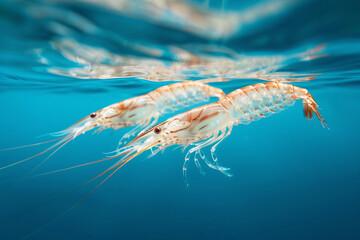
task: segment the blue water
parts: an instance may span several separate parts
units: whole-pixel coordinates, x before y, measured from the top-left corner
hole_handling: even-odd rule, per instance
[[[138,0],[132,10],[124,11],[105,6],[106,1],[94,1],[97,5],[81,1],[2,0],[0,4],[0,75],[1,129],[0,148],[18,146],[51,139],[46,134],[64,129],[90,113],[116,102],[146,93],[176,80],[219,77],[219,63],[209,68],[214,72],[206,72],[196,69],[179,72],[168,71],[155,79],[149,79],[152,64],[168,67],[182,61],[174,47],[185,50],[191,54],[216,61],[222,58],[246,62],[253,57],[259,57],[263,63],[256,66],[251,65],[248,72],[228,72],[223,75],[231,81],[210,84],[229,93],[236,89],[263,81],[245,74],[258,73],[297,78],[313,76],[315,80],[293,83],[309,90],[321,107],[320,111],[331,129],[322,128],[317,118],[310,121],[304,118],[300,101],[287,110],[256,122],[235,127],[231,135],[218,146],[217,154],[222,165],[229,167],[234,176],[230,178],[203,165],[206,175],[202,177],[194,163],[190,164],[188,172],[189,186],[184,183],[182,169],[185,153],[171,147],[151,158],[145,153],[131,161],[79,205],[67,211],[95,187],[96,182],[81,188],[75,188],[107,169],[112,163],[106,162],[21,181],[10,181],[27,175],[45,156],[2,170],[0,176],[0,239],[107,239],[188,240],[192,239],[295,240],[315,240],[360,239],[360,130],[359,126],[360,82],[360,22],[358,1],[288,1],[272,13],[245,13],[257,4],[270,3],[255,1],[238,2],[234,0],[181,2],[192,9],[221,14],[220,21],[233,12],[241,12],[240,16],[254,16],[240,19],[244,23],[228,34],[223,34],[224,24],[217,29],[213,23],[206,31],[206,20],[182,18],[168,10],[160,19],[159,12],[146,11],[144,2]],[[125,130],[115,131],[107,130],[94,136],[90,133],[82,135],[54,155],[31,175],[38,174],[101,159],[105,153],[115,150]],[[44,150],[45,146],[0,152],[1,167],[23,159]],[[140,60],[124,72],[121,67],[123,62],[115,61],[117,57]],[[293,57],[317,48],[309,57]],[[239,65],[237,70],[245,71],[244,65]],[[168,113],[160,122],[173,115]]]

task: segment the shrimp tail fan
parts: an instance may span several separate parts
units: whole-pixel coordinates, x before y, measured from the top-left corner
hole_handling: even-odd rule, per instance
[[[304,114],[307,119],[311,119],[313,118],[313,114],[314,112],[320,121],[323,127],[325,127],[329,128],[326,122],[318,110],[319,105],[318,105],[313,97],[310,93],[307,93],[305,98],[303,98],[303,104]]]

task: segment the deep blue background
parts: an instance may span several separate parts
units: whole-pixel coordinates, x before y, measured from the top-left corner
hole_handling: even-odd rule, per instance
[[[316,81],[296,85],[307,88],[321,106],[320,110],[331,130],[323,129],[317,119],[309,121],[304,118],[300,101],[285,111],[249,125],[235,127],[231,136],[218,147],[217,154],[223,166],[230,167],[234,177],[229,178],[206,167],[206,177],[201,176],[193,163],[189,167],[189,187],[185,186],[182,175],[182,166],[185,155],[180,149],[171,148],[153,158],[138,157],[124,167],[105,184],[78,206],[34,235],[30,239],[139,239],[180,240],[187,239],[302,240],[337,239],[360,240],[360,181],[359,74],[360,32],[356,1],[310,1],[268,24],[245,36],[240,34],[228,40],[211,41],[176,30],[183,42],[177,42],[169,32],[176,31],[149,23],[139,22],[132,35],[127,34],[117,25],[110,26],[123,37],[130,40],[142,38],[148,44],[214,43],[223,44],[240,52],[260,51],[269,55],[294,48],[303,50],[325,42],[330,56],[309,62],[287,66],[287,71],[323,72]],[[4,1],[1,10],[2,18],[0,22],[6,31],[1,38],[0,77],[1,129],[0,146],[4,148],[37,142],[36,136],[63,129],[92,112],[110,104],[153,90],[166,83],[151,83],[137,79],[87,81],[56,76],[41,70],[41,66],[27,49],[35,47],[45,48],[53,33],[42,31],[42,22],[28,17],[20,7],[23,3]],[[5,181],[23,176],[42,159],[38,159],[1,171],[0,216],[0,239],[20,239],[47,223],[73,205],[91,190],[96,184],[56,197],[87,180],[109,167],[111,163],[107,162],[46,176],[25,180],[13,187],[14,182]],[[98,135],[83,134],[51,158],[37,172],[45,172],[103,158],[103,153],[114,150],[124,131],[112,132],[108,130]],[[43,146],[0,153],[1,164],[5,165],[39,152]],[[106,15],[104,10],[84,8],[99,25],[115,17],[125,21],[134,21],[122,16]],[[234,82],[213,84],[228,93],[234,89],[259,82],[255,80],[239,80]],[[103,39],[103,47],[121,54],[122,50]],[[69,63],[51,51],[58,65]],[[239,7],[235,1],[226,1],[225,8]],[[84,39],[90,44],[101,45],[101,39]],[[268,40],[257,46],[255,40],[265,35]],[[156,28],[156,34],[146,34]],[[81,11],[77,5],[74,11]]]

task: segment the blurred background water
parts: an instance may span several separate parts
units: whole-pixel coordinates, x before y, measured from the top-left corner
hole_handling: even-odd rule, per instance
[[[229,178],[211,169],[206,169],[206,177],[201,176],[193,163],[189,168],[189,187],[185,186],[182,175],[182,166],[185,155],[180,149],[171,148],[147,160],[147,155],[137,157],[82,203],[56,221],[50,222],[87,194],[95,185],[71,191],[76,186],[105,170],[110,163],[102,163],[55,174],[24,180],[19,184],[9,181],[23,176],[45,158],[40,158],[1,171],[0,220],[0,239],[22,239],[45,225],[43,229],[30,236],[30,239],[266,239],[316,240],[321,239],[360,239],[360,131],[359,127],[360,79],[360,25],[358,1],[277,1],[198,0],[194,1],[118,0],[1,0],[0,5],[0,98],[2,113],[0,146],[4,148],[32,143],[44,139],[37,136],[63,129],[90,113],[116,102],[151,91],[161,86],[186,79],[227,78],[231,81],[211,83],[228,93],[238,88],[264,81],[286,81],[309,90],[321,107],[321,112],[331,129],[323,129],[317,119],[308,122],[303,116],[301,102],[281,113],[251,124],[235,127],[231,136],[218,146],[217,153],[223,166],[230,167],[234,177]],[[84,134],[57,153],[35,172],[41,173],[100,159],[104,153],[114,150],[125,130],[113,132],[108,130],[98,135]],[[39,152],[43,147],[0,152],[1,165],[6,165]],[[172,115],[163,116],[162,121]]]

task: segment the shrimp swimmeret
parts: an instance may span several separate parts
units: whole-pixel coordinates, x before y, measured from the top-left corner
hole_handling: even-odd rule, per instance
[[[134,126],[136,127],[123,136],[122,140],[128,138],[141,130],[145,130],[156,123],[160,115],[170,110],[172,110],[198,102],[208,101],[209,97],[215,97],[220,98],[225,97],[224,92],[220,89],[210,86],[199,81],[186,81],[161,87],[147,94],[129,99],[113,104],[95,112],[77,122],[73,125],[65,130],[51,134],[60,138],[44,142],[14,148],[4,149],[5,150],[15,149],[19,148],[32,146],[57,141],[54,145],[44,151],[26,159],[16,162],[1,168],[0,169],[6,168],[28,160],[43,154],[56,147],[56,149],[48,158],[65,145],[81,134],[82,134],[97,127],[97,132],[110,128],[116,130],[121,128]]]
[[[126,146],[117,150],[116,154],[108,159],[123,156],[119,161],[100,175],[101,175],[115,168],[114,172],[111,175],[125,164],[136,156],[147,150],[151,149],[153,155],[166,148],[172,145],[180,145],[184,147],[192,146],[188,151],[185,157],[183,168],[184,177],[186,178],[187,165],[192,154],[195,163],[198,168],[202,172],[199,161],[200,157],[211,168],[218,170],[226,175],[230,176],[229,169],[220,166],[217,161],[218,159],[215,154],[216,146],[226,137],[230,135],[234,125],[243,124],[247,124],[253,121],[263,118],[293,105],[297,99],[302,99],[305,116],[311,120],[314,111],[323,126],[328,126],[318,111],[318,106],[314,99],[306,89],[287,84],[270,82],[252,85],[239,89],[229,94],[217,102],[208,104],[185,112],[172,117],[166,121],[157,125],[145,132],[140,134]],[[211,151],[212,161],[208,160],[201,150],[203,148],[212,144]]]

